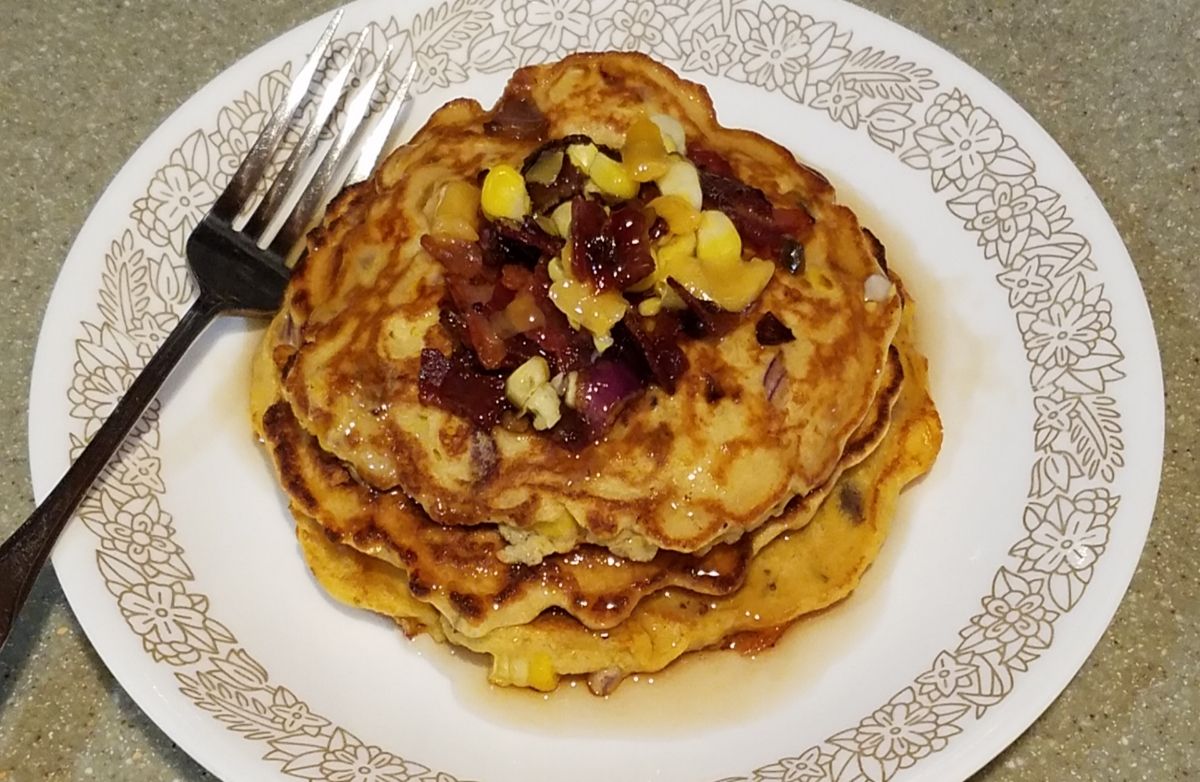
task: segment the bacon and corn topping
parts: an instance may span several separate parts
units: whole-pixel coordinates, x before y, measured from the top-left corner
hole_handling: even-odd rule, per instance
[[[574,135],[543,143],[518,168],[499,163],[487,171],[480,184],[449,182],[437,195],[423,248],[444,267],[446,290],[440,322],[460,347],[449,357],[436,350],[423,350],[419,396],[487,428],[517,416],[528,416],[534,429],[573,449],[603,436],[627,403],[652,384],[672,394],[688,363],[680,344],[691,339],[717,338],[734,328],[780,267],[791,274],[803,270],[803,243],[814,221],[801,206],[774,206],[763,192],[737,179],[729,161],[697,144],[690,151],[682,123],[668,115],[639,116],[629,127],[620,150],[598,145],[585,135]],[[791,339],[791,332],[770,312],[756,324],[760,344],[774,345]],[[542,127],[530,105],[505,120],[532,134]]]

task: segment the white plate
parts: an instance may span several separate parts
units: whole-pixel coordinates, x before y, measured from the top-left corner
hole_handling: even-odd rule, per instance
[[[623,687],[607,702],[571,690],[549,701],[487,690],[481,665],[423,641],[407,643],[386,622],[337,606],[316,587],[297,554],[291,522],[246,418],[247,366],[257,327],[230,319],[213,329],[174,378],[140,438],[132,441],[54,552],[55,568],[82,626],[125,689],[176,742],[223,779],[440,780],[963,779],[1026,728],[1069,681],[1105,629],[1133,573],[1150,521],[1161,464],[1163,417],[1160,363],[1145,301],[1127,253],[1094,193],[1058,147],[1018,106],[973,70],[933,45],[869,13],[841,3],[698,0],[686,7],[648,0],[448,0],[402,9],[392,1],[353,4],[343,30],[377,20],[376,52],[387,36],[422,65],[415,119],[463,92],[492,102],[513,65],[585,48],[642,48],[710,87],[722,121],[764,132],[828,175],[876,234],[920,303],[919,327],[947,435],[934,472],[904,496],[894,533],[858,591],[842,605],[794,628],[777,649],[753,661],[718,653]],[[180,256],[183,238],[241,154],[280,75],[310,47],[326,20],[315,20],[266,45],[215,79],[164,123],[122,169],[85,224],[54,291],[38,347],[30,402],[31,454],[36,492],[43,496],[190,296]]]

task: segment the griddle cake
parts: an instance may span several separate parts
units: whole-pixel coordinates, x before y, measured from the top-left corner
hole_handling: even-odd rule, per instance
[[[931,467],[941,444],[941,424],[929,392],[925,359],[913,341],[914,306],[881,243],[837,200],[831,183],[768,138],[719,125],[708,92],[641,54],[604,52],[518,69],[491,110],[465,98],[445,104],[365,182],[344,190],[315,229],[253,363],[250,412],[296,521],[299,546],[317,580],[338,600],[394,618],[408,635],[420,633],[491,656],[493,683],[550,690],[565,676],[585,675],[593,692],[606,694],[629,674],[658,671],[686,652],[723,646],[757,650],[769,647],[790,624],[849,595],[879,551],[902,488]]]
[[[297,346],[284,371],[284,392],[300,425],[374,489],[401,489],[439,523],[470,525],[494,522],[547,540],[514,557],[531,563],[546,551],[564,551],[588,541],[637,559],[649,559],[658,547],[691,553],[755,528],[782,511],[791,498],[816,489],[832,475],[848,439],[870,408],[900,315],[900,301],[893,291],[877,302],[863,299],[864,283],[883,272],[853,213],[836,203],[830,183],[761,135],[719,126],[708,92],[640,54],[573,55],[556,64],[523,68],[515,74],[496,109],[487,111],[471,100],[455,100],[438,110],[408,144],[391,155],[373,179],[341,203],[336,219],[316,233],[284,303]],[[432,227],[431,206],[448,182],[476,182],[481,172],[507,164],[517,167],[547,139],[584,135],[600,147],[618,146],[633,121],[649,111],[676,117],[693,148],[722,159],[738,182],[754,187],[774,203],[802,209],[812,218],[803,241],[804,271],[776,274],[731,331],[718,340],[694,340],[681,345],[689,367],[670,394],[654,388],[630,402],[605,437],[566,459],[558,445],[535,433],[495,427],[483,439],[475,423],[423,402],[419,393],[423,351],[453,352],[453,337],[439,317],[447,294],[444,270],[421,243]],[[534,106],[546,125],[537,137],[516,137],[489,131],[508,105]],[[789,327],[795,339],[767,350],[756,340],[755,323],[770,312]],[[768,401],[761,378],[776,359],[791,379],[780,400]]]
[[[592,630],[562,611],[548,611],[527,624],[497,629],[478,637],[458,632],[446,618],[414,600],[402,571],[316,532],[320,527],[302,518],[299,535],[304,555],[317,580],[336,598],[401,620],[410,632],[424,631],[493,658],[491,678],[495,683],[552,690],[562,675],[586,675],[594,692],[606,694],[628,675],[659,670],[687,652],[731,645],[754,653],[772,645],[786,627],[805,614],[831,606],[851,593],[877,555],[890,526],[901,489],[931,468],[942,441],[941,423],[928,392],[924,358],[907,342],[899,347],[905,366],[905,379],[884,441],[865,460],[845,471],[806,527],[777,537],[750,561],[742,586],[730,595],[713,597],[682,589],[662,590],[642,600],[627,619],[608,631]]]

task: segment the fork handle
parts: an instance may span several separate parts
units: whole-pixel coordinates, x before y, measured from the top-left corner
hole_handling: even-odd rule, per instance
[[[188,348],[223,308],[220,299],[202,292],[129,387],[109,417],[46,498],[10,537],[0,545],[0,648],[4,644],[37,576],[59,536],[78,505]]]

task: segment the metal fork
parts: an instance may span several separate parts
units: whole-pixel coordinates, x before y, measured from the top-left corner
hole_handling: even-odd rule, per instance
[[[311,117],[265,195],[240,227],[270,164],[311,87],[319,66],[331,56],[334,36],[343,14],[338,10],[255,143],[213,206],[188,238],[185,255],[198,287],[198,297],[125,393],[115,409],[47,497],[0,547],[0,648],[4,644],[37,575],[71,515],[182,356],[218,314],[226,313],[267,316],[278,310],[289,275],[287,259],[311,222],[325,205],[330,191],[341,183],[365,178],[372,171],[393,130],[415,74],[415,63],[369,129],[363,123],[380,80],[391,60],[391,46],[358,87],[343,93],[370,28],[362,30],[342,66],[329,76]],[[319,137],[343,97],[343,123],[331,142],[319,150]]]

